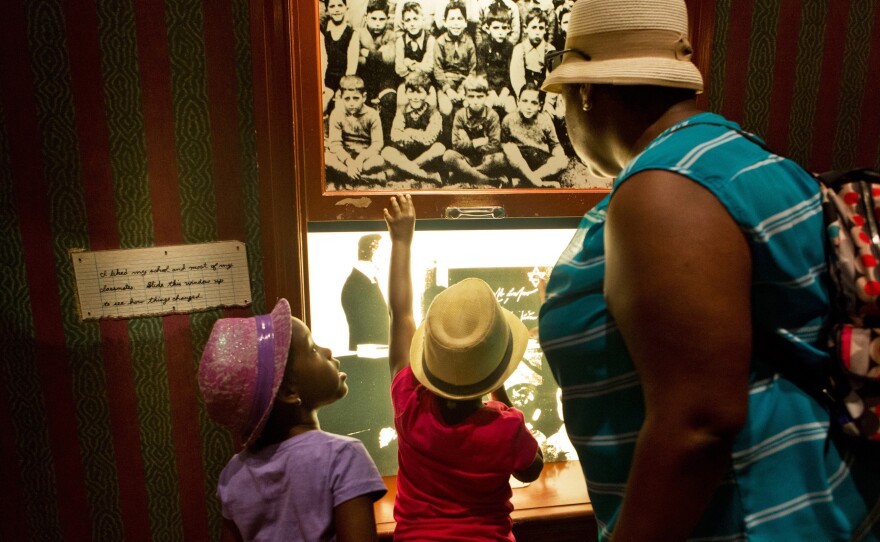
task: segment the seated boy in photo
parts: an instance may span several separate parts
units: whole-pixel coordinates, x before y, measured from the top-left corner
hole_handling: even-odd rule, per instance
[[[451,138],[452,148],[446,151],[443,157],[444,162],[450,170],[450,180],[474,182],[483,185],[505,185],[507,180],[502,176],[507,164],[500,143],[501,128],[498,114],[485,104],[488,86],[484,76],[470,76],[463,83],[466,106],[457,111],[453,123]]]
[[[378,112],[365,104],[366,98],[363,80],[354,74],[341,77],[336,106],[331,112],[329,118],[327,149],[325,153],[325,166],[329,177],[343,185],[385,182],[384,161],[380,154],[383,144],[383,133]]]
[[[488,93],[486,99],[486,104],[500,114],[510,113],[516,110],[516,100],[512,92],[512,86],[510,78],[510,66],[514,46],[508,39],[511,29],[509,12],[494,5],[487,14],[484,27],[488,33],[488,39],[484,39],[477,48],[477,73],[485,75],[488,85]]]
[[[399,110],[393,122],[390,134],[390,144],[383,149],[381,154],[395,176],[429,183],[440,186],[442,182],[440,175],[436,170],[446,147],[438,141],[442,127],[442,118],[438,111],[426,102],[430,85],[427,75],[416,71],[407,77],[404,83],[407,104]]]
[[[543,94],[533,83],[526,83],[520,93],[517,112],[509,114],[502,120],[502,148],[512,171],[512,176],[521,179],[513,186],[526,187],[551,187],[558,188],[560,184],[558,178],[568,165],[568,160],[560,143],[553,123],[548,113],[542,111]]]
[[[446,6],[444,19],[446,31],[436,41],[434,52],[434,78],[438,87],[438,107],[442,115],[448,116],[463,103],[464,95],[460,90],[461,82],[476,69],[476,49],[472,38],[466,33],[467,21],[466,5],[460,0],[452,0]]]

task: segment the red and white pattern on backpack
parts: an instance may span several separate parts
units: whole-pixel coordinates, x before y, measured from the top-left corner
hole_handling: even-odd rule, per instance
[[[880,321],[880,276],[880,232],[877,225],[880,220],[880,209],[875,202],[880,201],[880,186],[868,183],[843,183],[835,190],[823,186],[823,198],[827,216],[835,216],[825,226],[830,244],[829,275],[836,287],[835,308],[850,322],[836,324],[830,335],[830,347],[851,376],[848,380],[853,389],[844,400],[853,422],[843,427],[845,432],[880,441],[880,402],[868,394],[859,394],[860,388],[872,381],[880,381],[880,327],[876,327]]]

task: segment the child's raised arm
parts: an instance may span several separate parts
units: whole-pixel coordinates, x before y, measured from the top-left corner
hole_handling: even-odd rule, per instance
[[[416,217],[411,194],[391,196],[389,208],[384,208],[384,215],[392,242],[390,261],[389,282],[390,337],[389,346],[389,366],[392,378],[401,370],[409,365],[410,346],[416,327],[413,312],[413,291],[411,275],[411,247]]]

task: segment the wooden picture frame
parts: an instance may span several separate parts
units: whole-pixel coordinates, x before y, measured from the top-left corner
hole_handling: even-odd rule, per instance
[[[328,181],[324,157],[325,138],[322,95],[321,38],[319,27],[319,1],[275,0],[275,6],[285,11],[289,41],[291,79],[294,173],[297,190],[305,207],[306,222],[345,220],[382,220],[382,207],[387,206],[388,196],[401,191],[413,191],[418,194],[420,218],[437,219],[477,216],[494,218],[575,217],[583,214],[597,203],[610,191],[610,179],[605,186],[594,188],[402,188],[391,185],[380,189],[353,186],[338,190]],[[692,41],[698,49],[694,59],[703,74],[707,74],[711,39],[712,2],[708,0],[687,0],[691,19]]]

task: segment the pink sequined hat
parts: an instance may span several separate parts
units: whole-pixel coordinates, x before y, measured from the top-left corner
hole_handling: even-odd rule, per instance
[[[198,375],[199,385],[209,416],[218,423],[228,428],[243,441],[243,449],[253,443],[260,434],[272,409],[273,402],[283,378],[291,340],[291,309],[286,299],[280,299],[271,313],[248,318],[222,318],[215,322],[201,358]]]

